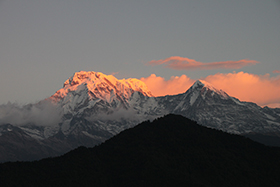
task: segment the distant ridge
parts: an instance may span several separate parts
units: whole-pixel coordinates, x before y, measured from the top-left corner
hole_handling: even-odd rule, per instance
[[[278,175],[280,171],[280,149],[267,147],[239,135],[234,135],[201,126],[193,121],[178,115],[171,114],[157,119],[152,122],[148,121],[142,123],[130,129],[124,131],[98,146],[91,148],[81,147],[60,157],[31,162],[21,162],[0,164],[0,186],[113,186],[228,186],[226,187],[235,186],[280,186],[280,179]]]

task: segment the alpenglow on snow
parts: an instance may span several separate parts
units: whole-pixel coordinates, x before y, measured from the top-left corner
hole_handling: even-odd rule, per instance
[[[9,109],[10,113],[5,110],[5,106],[0,107],[0,142],[3,147],[2,153],[13,154],[15,153],[8,153],[9,147],[5,142],[8,137],[14,137],[14,145],[18,150],[29,150],[24,146],[32,143],[33,147],[37,147],[40,152],[35,159],[62,154],[79,146],[93,146],[102,142],[123,130],[132,127],[145,120],[151,120],[169,113],[179,114],[196,121],[201,125],[237,134],[256,133],[280,133],[280,110],[265,107],[263,108],[253,103],[240,101],[236,98],[230,96],[223,91],[204,81],[198,80],[184,93],[159,97],[154,97],[143,81],[136,79],[126,79],[118,80],[114,76],[105,74],[98,72],[91,72],[82,71],[76,72],[73,76],[66,80],[63,87],[50,97],[35,104],[30,104],[21,108],[13,109]],[[15,140],[20,137],[23,138],[21,143],[27,142],[19,147]],[[35,120],[21,121],[25,123],[18,123],[20,117]],[[45,117],[40,120],[39,116]],[[9,121],[9,117],[14,120]],[[51,115],[47,114],[51,111]],[[9,140],[11,144],[13,140]],[[52,150],[47,152],[44,150]],[[12,136],[12,133],[17,134]]]

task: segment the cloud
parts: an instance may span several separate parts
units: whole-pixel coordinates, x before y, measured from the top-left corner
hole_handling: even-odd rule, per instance
[[[152,93],[152,94],[156,96],[173,95],[185,92],[185,91],[196,81],[191,79],[185,75],[179,76],[181,77],[176,76],[172,76],[169,80],[165,80],[165,79],[161,77],[157,77],[155,74],[151,74],[149,77],[145,78],[141,78],[140,80],[144,82],[150,90]]]
[[[268,74],[264,75],[258,75],[241,72],[237,73],[233,73],[223,74],[220,73],[213,75],[208,76],[204,79],[208,82],[212,84],[216,87],[222,89],[230,95],[235,97],[243,101],[250,101],[262,106],[268,105],[269,106],[277,105],[277,103],[280,103],[280,76],[276,77],[272,77]]]
[[[254,65],[260,62],[256,61],[247,59],[243,59],[238,61],[231,61],[211,62],[206,63],[202,62],[199,62],[193,59],[182,57],[177,56],[173,56],[168,58],[159,60],[153,60],[149,62],[148,63],[148,64],[153,65],[160,65],[165,64],[165,67],[178,70],[182,70],[199,69],[203,70],[216,69],[239,69],[245,66],[252,65]]]
[[[91,121],[102,120],[106,121],[108,120],[117,121],[119,122],[123,120],[123,119],[127,119],[136,120],[135,117],[137,114],[135,110],[129,109],[120,108],[118,109],[110,111],[113,112],[108,114],[106,113],[100,113],[92,115],[86,118],[87,120]]]
[[[42,102],[34,105],[31,105],[33,104],[22,106],[17,105],[19,104],[15,104],[9,103],[4,105],[0,105],[0,125],[6,124],[10,124],[18,126],[29,124],[31,124],[41,126],[48,126],[57,125],[59,122],[61,118],[61,114],[54,105],[49,102],[45,101]]]
[[[278,74],[276,73],[280,74],[280,70],[274,70],[273,73]]]
[[[115,135],[115,133],[119,133],[120,131],[124,130],[125,127],[122,126],[122,127],[117,124],[119,123],[123,123],[125,119],[130,121],[129,123],[131,124],[126,124],[126,127],[130,127],[134,126],[139,123],[143,121],[143,119],[148,120],[153,120],[161,116],[155,115],[150,115],[142,113],[137,113],[140,111],[137,111],[133,108],[126,109],[122,108],[118,108],[120,109],[112,110],[112,113],[107,114],[105,113],[100,113],[92,115],[88,117],[86,117],[86,120],[91,121],[89,122],[103,121],[107,124],[107,127],[105,128],[109,128],[111,133],[112,131]],[[167,113],[168,112],[164,113],[167,114]]]
[[[202,79],[210,83],[218,89],[221,89],[228,93],[229,95],[237,98],[242,101],[254,102],[261,106],[280,107],[280,76],[276,77],[272,77],[268,74],[264,75],[258,75],[241,72],[237,73],[233,72],[233,73],[224,74],[220,73],[208,76]],[[142,81],[146,83],[148,87],[151,91],[153,95],[158,96],[171,95],[183,93],[196,81],[184,75],[180,77],[172,77],[168,80],[164,79],[153,74],[146,78],[141,78]]]

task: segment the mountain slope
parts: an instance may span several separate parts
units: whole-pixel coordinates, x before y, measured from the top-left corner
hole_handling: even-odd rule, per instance
[[[246,102],[242,102],[235,98],[230,96],[222,90],[218,90],[208,83],[201,81],[197,81],[188,91],[181,96],[181,101],[177,104],[176,108],[171,112],[173,113],[180,114],[196,121],[200,124],[232,133],[239,134],[249,133],[253,132],[257,133],[280,132],[280,113],[276,113],[273,109],[265,108],[264,109],[254,103]]]
[[[280,155],[279,149],[267,147],[240,136],[226,133],[198,125],[193,121],[177,115],[168,115],[152,122],[146,121],[135,127],[124,131],[97,147],[91,148],[79,148],[60,157],[33,162],[25,163],[21,162],[0,164],[0,183],[4,186],[30,186],[34,185],[49,186],[154,186],[246,186],[280,186],[280,181],[278,175],[280,171]]]
[[[263,108],[253,103],[246,102],[242,102],[204,81],[198,80],[184,93],[176,95],[160,97],[153,97],[151,93],[142,81],[135,79],[127,79],[119,80],[111,75],[108,76],[98,72],[88,72],[82,71],[76,73],[71,77],[65,81],[63,88],[59,90],[52,96],[34,105],[30,104],[21,108],[14,109],[10,106],[4,107],[0,105],[0,126],[9,124],[12,127],[10,132],[0,127],[0,142],[2,149],[0,162],[11,160],[30,160],[30,157],[24,155],[17,152],[17,144],[15,144],[15,149],[11,151],[6,139],[12,134],[13,129],[19,128],[29,139],[37,143],[36,145],[42,145],[50,150],[51,155],[46,152],[39,152],[37,159],[39,159],[50,156],[56,156],[64,153],[79,146],[84,146],[91,147],[104,141],[124,130],[132,127],[145,120],[151,120],[169,113],[179,114],[195,121],[202,125],[231,133],[247,135],[250,137],[257,135],[259,141],[271,145],[279,145],[279,143],[273,144],[258,135],[265,135],[265,138],[269,135],[280,136],[280,109]],[[22,139],[23,145],[29,144],[28,139]],[[18,150],[26,148],[18,146]],[[19,141],[15,136],[13,141]],[[10,154],[16,155],[11,159]],[[42,149],[37,146],[37,151]],[[272,140],[279,140],[276,137]],[[15,111],[13,114],[9,111]]]

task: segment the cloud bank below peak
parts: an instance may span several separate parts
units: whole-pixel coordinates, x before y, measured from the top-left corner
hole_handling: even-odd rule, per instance
[[[10,124],[18,126],[26,125],[27,124],[31,125],[44,126],[52,126],[57,125],[60,121],[62,116],[60,110],[54,105],[50,102],[46,100],[44,100],[44,101],[34,105],[32,104],[21,106],[15,103],[9,103],[4,105],[0,105],[0,125],[6,124]]]
[[[196,61],[196,60],[178,56],[173,56],[165,59],[155,60],[153,60],[147,63],[152,66],[159,65],[163,65],[167,68],[178,70],[189,70],[193,69],[202,70],[221,69],[240,69],[245,66],[254,65],[260,62],[257,61],[248,59],[244,59],[236,61],[228,61],[212,62],[208,62],[208,63]]]

